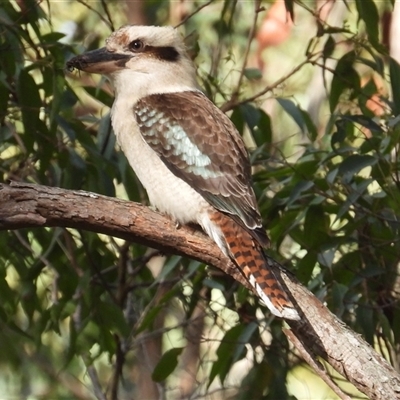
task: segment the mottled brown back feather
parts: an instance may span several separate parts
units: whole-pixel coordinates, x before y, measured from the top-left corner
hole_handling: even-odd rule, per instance
[[[184,92],[153,94],[140,99],[134,106],[135,115],[144,139],[148,144],[159,156],[172,173],[186,182],[203,196],[213,207],[229,215],[242,225],[264,246],[268,245],[269,241],[262,226],[255,195],[251,183],[251,168],[246,149],[240,136],[230,119],[207,98],[203,93],[194,90]],[[204,174],[195,173],[192,165],[188,165],[182,154],[185,146],[179,140],[168,137],[168,130],[175,125],[179,125],[187,134],[191,141],[199,150],[203,154],[209,157],[211,164],[203,166]],[[158,124],[148,124],[155,115],[160,117]]]

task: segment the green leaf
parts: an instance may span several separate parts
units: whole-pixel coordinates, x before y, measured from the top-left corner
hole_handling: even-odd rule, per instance
[[[393,319],[392,324],[395,328],[396,327],[400,326],[400,308],[398,307],[393,307]],[[393,329],[393,333],[395,338],[396,343],[400,343],[400,329]]]
[[[388,343],[394,348],[397,344],[393,341],[394,337],[391,325],[389,320],[386,315],[381,312],[378,314],[379,322],[380,326],[382,330],[383,336]],[[395,326],[397,325],[392,325]]]
[[[304,241],[306,249],[316,248],[322,244],[326,241],[329,241],[329,236],[326,234],[329,230],[329,217],[325,213],[323,206],[310,206],[306,213],[304,224]]]
[[[111,115],[109,111],[108,113],[101,118],[97,132],[97,142],[96,144],[99,151],[106,159],[110,159],[114,153],[115,141],[115,135],[112,134],[111,119]]]
[[[203,282],[203,286],[212,289],[217,289],[223,292],[225,290],[225,286],[221,283],[218,282],[214,279],[210,279],[206,278]]]
[[[317,257],[316,253],[312,251],[308,251],[306,255],[299,260],[296,265],[297,266],[296,273],[296,277],[305,285],[307,285],[309,281],[310,280],[316,264],[317,262]]]
[[[129,336],[130,331],[130,327],[128,325],[124,315],[122,309],[110,301],[101,301],[96,307],[96,318],[99,322],[99,325],[104,326],[108,330],[116,332],[120,334],[125,337]]]
[[[314,184],[315,182],[315,175],[318,170],[319,162],[318,160],[303,161],[301,158],[296,165],[295,170],[295,176],[299,178],[299,179],[314,180]]]
[[[178,358],[182,352],[184,348],[174,348],[165,352],[156,366],[153,371],[152,376],[153,381],[158,382],[162,382],[174,371],[178,364]]]
[[[278,103],[279,103],[282,107],[293,119],[300,128],[303,133],[307,133],[307,126],[304,120],[302,111],[300,109],[293,101],[287,99],[281,98],[277,98]]]
[[[242,113],[244,119],[246,123],[252,131],[255,127],[256,127],[259,121],[260,117],[260,110],[254,107],[253,105],[247,103],[240,106],[240,109]]]
[[[350,126],[352,131],[353,126],[344,122],[343,120],[339,120],[335,122],[336,130],[332,135],[331,141],[331,145],[334,150],[337,146],[334,145],[338,144],[342,144],[345,140],[348,134],[348,127]]]
[[[380,133],[383,132],[383,131],[382,127],[371,118],[368,117],[364,115],[344,115],[341,119],[346,120],[353,122],[353,123],[357,123],[365,127],[371,131],[372,132]]]
[[[373,0],[356,0],[356,4],[357,10],[359,14],[359,18],[365,22],[366,29],[368,36],[368,38],[371,43],[377,50],[382,48],[379,44],[379,16],[377,8]]]
[[[334,72],[334,74],[331,85],[331,92],[329,98],[330,111],[333,113],[335,110],[341,96],[347,89],[350,93],[354,92],[358,94],[360,89],[360,79],[358,74],[354,68],[353,65],[356,59],[356,55],[354,51],[350,51],[343,56],[338,62]]]
[[[284,0],[285,6],[286,9],[289,14],[293,22],[294,20],[294,0]]]
[[[265,399],[270,398],[263,395],[267,390],[269,395],[271,391],[271,383],[276,377],[275,373],[274,364],[264,361],[260,363],[255,362],[253,366],[249,372],[240,383],[240,387],[237,392],[238,392],[235,396],[235,400]],[[279,399],[283,399],[292,400],[286,396],[282,397],[279,397]],[[274,399],[278,399],[278,397],[274,397]]]
[[[49,33],[44,35],[43,34],[41,38],[43,43],[52,44],[52,43],[56,43],[61,39],[67,35],[65,33],[57,32],[51,32]]]
[[[97,100],[101,102],[107,106],[111,108],[113,103],[114,99],[110,94],[103,90],[102,89],[91,86],[85,86],[84,88],[87,93]]]
[[[7,87],[0,81],[0,121],[3,121],[3,118],[6,116],[7,112],[8,101],[9,95],[9,91]]]
[[[346,199],[338,211],[336,215],[335,221],[338,220],[348,212],[352,206],[356,204],[359,199],[367,189],[369,185],[373,182],[373,179],[367,179],[358,184],[357,183],[355,190],[351,191],[348,195]]]
[[[256,322],[252,322],[245,325],[243,330],[238,339],[238,342],[232,357],[232,363],[234,363],[240,359],[243,358],[243,354],[245,354],[246,350],[245,346],[249,343],[251,338],[253,335],[257,330],[259,326]]]
[[[246,68],[244,71],[244,75],[247,79],[252,81],[256,80],[260,80],[262,77],[262,72],[257,68]]]
[[[239,107],[235,107],[230,117],[231,120],[240,134],[243,134],[245,123],[243,115],[241,106]]]
[[[208,385],[209,387],[217,375],[220,377],[221,382],[223,383],[233,363],[245,356],[246,352],[245,343],[247,343],[248,335],[245,334],[246,330],[246,326],[242,324],[239,324],[227,331],[217,351],[217,361],[214,362],[210,372]],[[246,341],[241,340],[242,336]]]
[[[41,37],[40,31],[37,23],[35,22],[42,18],[46,19],[46,15],[42,9],[39,5],[35,0],[24,0],[22,12],[21,14],[23,22],[28,24],[34,29],[36,34]]]
[[[339,169],[339,173],[343,175],[348,175],[352,176],[356,174],[364,168],[375,165],[378,160],[376,157],[369,155],[359,155],[355,154],[348,157],[340,164]]]
[[[270,144],[272,141],[272,136],[273,136],[271,120],[270,116],[261,109],[260,110],[260,118],[257,127],[253,133],[253,135],[257,145],[260,146],[266,143]]]
[[[323,49],[323,56],[324,60],[325,60],[331,56],[335,48],[336,44],[336,43],[332,36],[330,35],[329,34],[328,38],[325,43]]]
[[[309,114],[305,111],[301,109],[299,109],[306,127],[306,133],[308,134],[311,141],[315,141],[316,140],[318,136],[318,132],[317,128]]]
[[[382,76],[384,76],[385,70],[385,64],[384,60],[375,53],[370,52],[372,53],[370,53],[373,58],[373,60],[371,60],[367,58],[359,56],[357,56],[357,60],[363,64],[365,64],[378,73]]]
[[[39,115],[40,109],[42,104],[37,85],[33,78],[26,70],[22,70],[19,76],[18,87],[18,94],[22,113],[22,117],[25,130],[26,134],[34,137],[39,121]]]
[[[302,180],[295,185],[291,192],[290,197],[288,201],[287,206],[288,207],[292,204],[299,199],[303,192],[308,190],[314,186],[314,182],[312,181],[308,181]]]
[[[0,70],[5,72],[8,77],[12,77],[23,68],[24,62],[24,55],[22,47],[18,37],[12,32],[5,30],[0,37],[0,48],[2,53],[2,57],[0,57]],[[0,18],[2,17],[1,12],[1,6],[0,9]]]
[[[18,302],[17,297],[17,293],[14,292],[10,287],[6,279],[6,273],[5,269],[1,269],[0,272],[0,297],[1,305],[3,309],[6,309],[11,312],[15,312],[16,306]]]
[[[53,98],[51,104],[50,116],[50,120],[51,130],[55,131],[57,126],[56,122],[62,103],[63,98],[63,94],[65,90],[65,77],[62,72],[57,70],[53,70],[52,78],[52,92]]]
[[[171,256],[164,265],[163,268],[154,281],[152,285],[152,286],[156,285],[165,280],[165,279],[174,269],[178,267],[182,260],[182,256]]]
[[[152,326],[153,323],[158,314],[163,308],[163,304],[152,307],[144,316],[140,324],[136,330],[135,333],[137,335],[146,329]]]
[[[382,186],[380,187],[385,187],[387,182],[387,178],[391,179],[391,165],[388,161],[384,159],[380,159],[373,167],[371,172],[371,176]]]

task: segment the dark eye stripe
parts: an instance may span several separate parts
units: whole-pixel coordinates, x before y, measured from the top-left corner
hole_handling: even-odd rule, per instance
[[[174,62],[178,60],[179,58],[179,53],[174,47],[170,46],[165,46],[167,47],[150,47],[150,51],[158,58],[167,61]]]
[[[180,56],[178,51],[172,46],[159,47],[153,46],[144,46],[144,47],[141,51],[144,53],[148,54],[148,55],[158,59],[170,62],[177,62]]]

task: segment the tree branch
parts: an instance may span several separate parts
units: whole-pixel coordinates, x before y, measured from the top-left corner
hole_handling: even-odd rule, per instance
[[[190,227],[177,228],[169,218],[142,205],[131,202],[82,191],[74,191],[16,182],[7,185],[0,183],[0,230],[6,230],[33,227],[50,227],[55,226],[82,229],[118,237],[158,249],[164,252],[184,255],[219,268],[250,289],[248,284],[233,263],[223,255],[216,245],[200,231]],[[280,274],[301,314],[301,321],[288,321],[294,335],[309,353],[313,352],[324,359],[356,387],[372,399],[400,399],[400,377],[393,368],[360,337],[348,328],[321,303],[317,298],[285,271],[275,260],[268,258],[270,266]],[[291,342],[296,346],[296,339]]]

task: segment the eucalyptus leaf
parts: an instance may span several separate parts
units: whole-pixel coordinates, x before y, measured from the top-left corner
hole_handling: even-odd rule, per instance
[[[160,360],[154,369],[152,375],[152,379],[156,382],[161,382],[165,380],[169,375],[173,373],[175,369],[178,364],[178,357],[182,352],[184,348],[174,348],[165,352]]]

